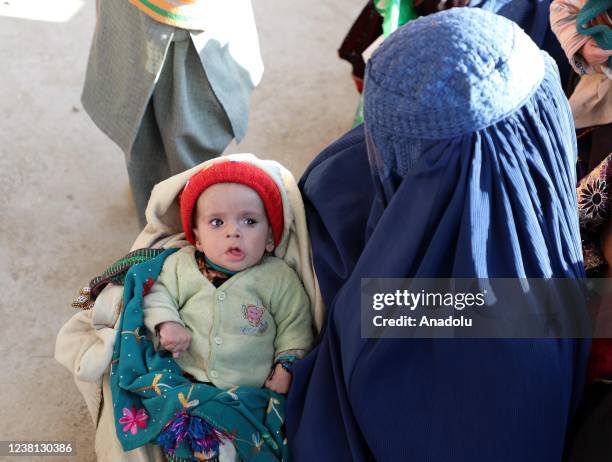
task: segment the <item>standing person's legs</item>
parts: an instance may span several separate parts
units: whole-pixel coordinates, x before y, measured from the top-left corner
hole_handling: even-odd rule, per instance
[[[138,216],[140,226],[144,227],[146,223],[145,212],[150,195],[154,185],[170,176],[171,172],[153,108],[152,99],[147,106],[136,138],[131,151],[126,158],[126,162],[130,185]]]
[[[149,197],[154,185],[167,178],[221,154],[234,136],[227,114],[214,94],[188,32],[181,30],[177,30],[168,51],[154,91],[146,110],[131,152],[126,160],[129,179],[141,226],[146,225],[145,212]]]
[[[168,72],[163,72],[158,81],[153,97],[154,109],[171,173],[176,174],[212,158],[220,155],[234,137],[230,122],[226,113],[213,92],[196,50],[187,31],[177,31],[172,44],[173,53],[168,55],[164,68],[169,67]]]

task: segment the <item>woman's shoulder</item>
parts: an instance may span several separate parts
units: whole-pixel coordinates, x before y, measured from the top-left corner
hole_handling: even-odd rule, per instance
[[[331,197],[345,197],[347,192],[352,197],[358,198],[358,203],[365,204],[370,202],[373,191],[371,180],[371,172],[367,152],[364,127],[359,125],[334,142],[319,154],[307,168],[299,182],[300,189],[306,202],[310,202],[324,208],[328,205]]]
[[[352,154],[356,152],[363,152],[363,159],[367,162],[367,156],[365,146],[365,134],[363,124],[361,124],[351,130],[335,141],[318,154],[305,171],[300,181],[300,190],[302,188],[309,177],[321,170],[321,167],[326,168],[328,164],[340,158],[345,157],[347,153]],[[357,161],[360,160],[356,158],[353,160]]]

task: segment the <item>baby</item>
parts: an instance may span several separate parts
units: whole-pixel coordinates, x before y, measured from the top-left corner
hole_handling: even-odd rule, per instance
[[[229,388],[236,385],[266,387],[279,393],[287,393],[291,381],[290,366],[310,349],[313,341],[312,322],[309,299],[298,276],[282,259],[269,255],[281,241],[284,229],[283,198],[274,180],[263,170],[246,162],[227,161],[216,163],[192,176],[180,196],[180,213],[186,240],[191,243],[166,259],[161,274],[143,302],[145,324],[150,331],[158,333],[160,346],[172,353],[183,370],[197,381],[212,384],[220,388]]]

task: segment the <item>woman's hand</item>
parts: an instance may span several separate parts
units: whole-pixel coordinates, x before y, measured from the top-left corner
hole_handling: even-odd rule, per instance
[[[594,39],[590,38],[581,49],[580,52],[587,63],[592,66],[601,65],[606,63],[606,62],[612,54],[612,50],[604,50],[598,47]]]
[[[172,321],[168,321],[160,324],[157,326],[159,331],[160,343],[163,348],[173,353],[173,358],[178,358],[180,354],[188,349],[191,341],[191,336],[188,330],[180,324]]]

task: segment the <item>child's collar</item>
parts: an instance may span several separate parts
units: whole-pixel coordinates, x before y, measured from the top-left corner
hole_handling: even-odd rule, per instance
[[[232,276],[238,273],[238,271],[232,271],[214,263],[205,255],[206,256],[204,256],[206,264],[215,270],[223,273],[229,275],[227,276]]]

